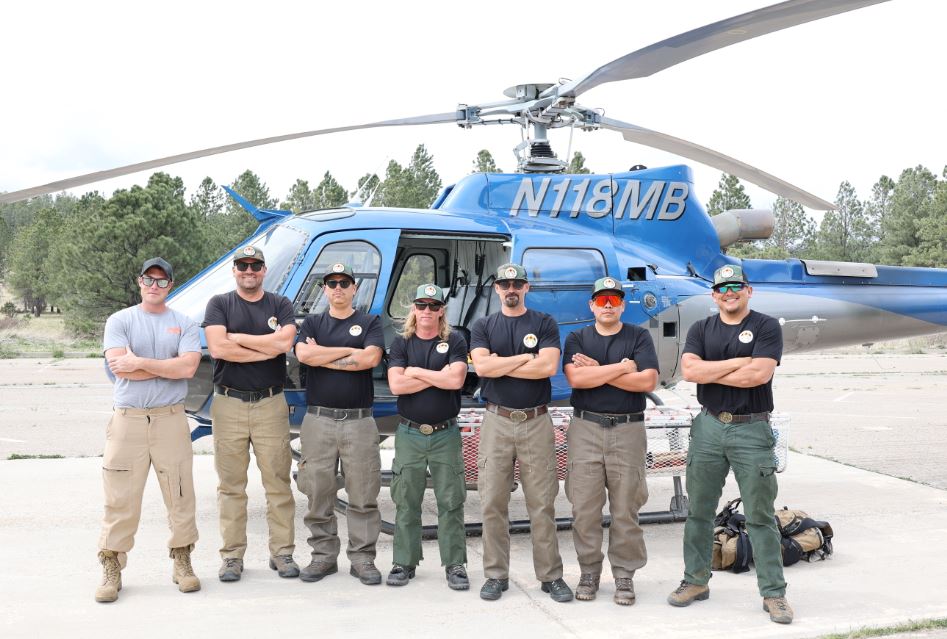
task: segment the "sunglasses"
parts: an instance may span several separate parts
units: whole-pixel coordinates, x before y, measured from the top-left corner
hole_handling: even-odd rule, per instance
[[[509,290],[511,286],[514,290],[519,290],[523,289],[527,282],[524,280],[502,280],[495,282],[501,290]]]
[[[620,306],[622,303],[622,298],[617,295],[612,295],[600,295],[593,298],[594,306],[601,307],[605,307],[608,303],[614,308]]]
[[[340,280],[328,280],[323,283],[330,289],[334,289],[338,287],[345,289],[349,288],[353,283],[350,279],[344,279]]]
[[[414,305],[417,310],[422,311],[429,309],[433,312],[439,311],[444,305],[444,304],[437,302],[414,302]]]
[[[712,287],[716,293],[721,294],[729,292],[739,292],[743,290],[746,286],[746,284],[739,282],[731,282]]]
[[[245,262],[235,262],[235,267],[238,271],[243,272],[247,271],[248,267],[252,272],[260,272],[265,266],[263,262],[258,261],[249,263]]]
[[[165,278],[155,278],[148,276],[141,276],[140,279],[142,284],[146,287],[150,287],[154,284],[157,284],[158,287],[162,289],[168,288],[172,280]]]

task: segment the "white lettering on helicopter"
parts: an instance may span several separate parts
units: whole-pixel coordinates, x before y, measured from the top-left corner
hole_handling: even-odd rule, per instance
[[[641,182],[637,180],[624,180],[620,182],[606,178],[594,182],[589,178],[574,179],[564,178],[553,185],[551,176],[540,180],[526,179],[521,181],[509,213],[511,217],[526,211],[530,217],[537,217],[541,211],[548,210],[549,217],[556,218],[561,214],[568,195],[574,193],[572,206],[568,210],[569,218],[576,218],[583,212],[592,219],[602,218],[612,213],[616,219],[636,220],[643,217],[648,220],[657,219],[663,221],[673,221],[679,219],[684,213],[690,186],[685,182],[650,181],[644,194],[641,193]],[[550,191],[555,195],[552,205],[544,210],[543,204]]]

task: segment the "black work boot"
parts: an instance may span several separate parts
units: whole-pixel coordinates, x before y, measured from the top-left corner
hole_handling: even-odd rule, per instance
[[[561,577],[550,582],[541,582],[541,588],[543,592],[549,593],[551,598],[557,602],[570,602],[573,598],[573,592]]]
[[[396,564],[394,564],[386,580],[387,585],[392,586],[403,586],[408,584],[410,580],[415,577],[415,567],[403,566]]]
[[[481,599],[490,601],[499,600],[504,592],[509,588],[509,578],[498,579],[494,578],[488,578],[481,589],[480,594]]]
[[[464,566],[459,564],[455,565],[452,565],[445,568],[446,577],[449,588],[453,590],[468,590],[470,586],[469,580]]]

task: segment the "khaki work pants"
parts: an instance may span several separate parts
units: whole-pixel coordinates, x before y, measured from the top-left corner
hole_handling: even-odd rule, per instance
[[[108,424],[103,459],[103,480],[105,499],[105,510],[99,542],[99,550],[109,550],[124,554],[132,549],[140,518],[143,493],[150,467],[154,468],[168,513],[168,521],[171,532],[167,547],[174,548],[193,545],[198,539],[195,514],[196,508],[192,469],[193,455],[188,424],[182,403],[169,406],[149,409],[116,408]]]
[[[573,538],[581,573],[601,574],[604,556],[602,550],[603,535],[602,514],[607,492],[611,522],[608,549],[608,557],[614,578],[633,577],[636,570],[648,562],[643,532],[638,522],[638,512],[648,500],[648,490],[645,475],[647,442],[644,421],[619,424],[613,427],[604,427],[597,423],[574,417],[567,432],[569,469],[565,485],[566,494],[573,508]]]
[[[478,455],[478,490],[481,500],[483,528],[483,563],[485,578],[508,578],[510,549],[509,504],[513,478],[514,461],[519,460],[521,481],[530,522],[535,575],[540,581],[548,582],[562,577],[563,570],[558,545],[554,502],[559,489],[556,471],[553,424],[548,413],[520,423],[487,411],[481,427]]]
[[[308,511],[303,520],[310,532],[308,542],[312,548],[312,560],[334,562],[339,555],[341,543],[339,538],[335,506],[338,488],[336,480],[338,462],[341,462],[348,502],[346,513],[348,536],[347,556],[352,563],[373,561],[376,555],[376,544],[380,533],[381,517],[378,507],[381,466],[377,425],[372,417],[348,420],[339,420],[307,413],[303,421],[300,434],[302,459],[299,464],[297,482],[299,488],[308,498]]]
[[[220,529],[223,544],[219,552],[223,558],[243,558],[247,544],[247,496],[246,491],[251,445],[260,472],[265,493],[269,534],[269,551],[271,556],[292,554],[294,550],[294,528],[295,502],[290,483],[291,455],[289,443],[288,407],[283,394],[251,402],[216,394],[211,405],[215,466],[220,481],[217,488]]]

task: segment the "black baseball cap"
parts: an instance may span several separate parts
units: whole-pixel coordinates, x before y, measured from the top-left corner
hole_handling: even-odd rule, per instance
[[[144,275],[149,268],[156,267],[162,269],[169,280],[173,281],[173,270],[171,266],[167,261],[160,257],[156,257],[145,261],[140,271],[140,275]]]

